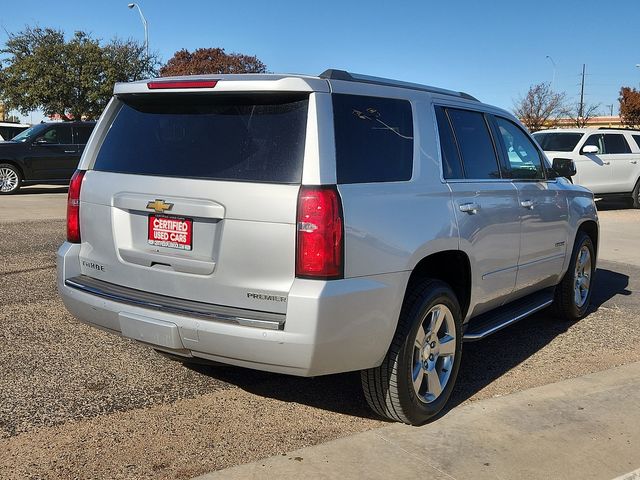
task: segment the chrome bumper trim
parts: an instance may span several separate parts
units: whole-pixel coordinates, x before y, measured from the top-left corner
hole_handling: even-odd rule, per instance
[[[84,275],[80,275],[65,280],[65,286],[117,302],[171,313],[244,326],[275,330],[283,330],[285,321],[285,315],[281,314],[228,307],[189,300],[179,299],[117,285]]]

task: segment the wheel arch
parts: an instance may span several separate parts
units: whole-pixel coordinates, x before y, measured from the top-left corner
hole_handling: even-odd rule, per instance
[[[593,220],[586,220],[579,224],[576,234],[576,237],[578,232],[583,232],[587,234],[591,239],[594,246],[595,252],[597,258],[598,250],[599,234],[599,230],[598,223]]]
[[[14,160],[12,160],[4,159],[0,158],[0,164],[9,164],[16,168],[20,174],[21,180],[22,181],[26,180],[25,179],[25,174],[24,170],[20,164]]]
[[[466,253],[460,250],[446,250],[431,254],[423,258],[415,265],[409,278],[405,294],[405,298],[414,286],[427,278],[440,280],[448,284],[454,292],[460,304],[462,318],[465,318],[470,305],[471,293],[471,264],[469,258]]]

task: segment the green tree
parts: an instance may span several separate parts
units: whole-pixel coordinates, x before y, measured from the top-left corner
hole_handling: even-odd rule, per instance
[[[629,127],[634,128],[640,127],[640,92],[634,88],[626,87],[621,87],[619,100],[620,104],[620,116],[623,124]]]
[[[192,53],[185,49],[177,51],[174,55],[160,70],[160,76],[172,76],[206,74],[266,73],[266,65],[255,56],[248,56],[243,54],[233,53],[227,54],[222,48],[201,48],[196,50]]]
[[[0,98],[7,106],[25,115],[39,108],[48,116],[58,115],[65,120],[85,118],[97,118],[111,97],[114,83],[135,80],[156,75],[157,57],[147,58],[141,45],[131,40],[115,39],[105,45],[85,32],[77,31],[67,42],[63,30],[35,27],[28,27],[23,31],[10,35],[4,47],[0,52],[5,55],[0,62]]]

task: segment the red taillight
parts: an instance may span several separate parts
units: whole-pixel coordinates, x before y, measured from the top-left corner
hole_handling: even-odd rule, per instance
[[[73,243],[80,243],[81,239],[80,232],[80,220],[79,215],[80,195],[81,185],[85,172],[84,170],[76,170],[73,175],[70,181],[68,192],[67,217],[67,241]]]
[[[218,81],[216,80],[178,80],[174,81],[152,81],[147,83],[148,89],[174,89],[197,88],[211,88],[215,87]]]
[[[313,187],[301,187],[298,198],[297,231],[296,276],[310,278],[334,279],[343,277],[343,223],[340,197],[335,186],[315,186]]]

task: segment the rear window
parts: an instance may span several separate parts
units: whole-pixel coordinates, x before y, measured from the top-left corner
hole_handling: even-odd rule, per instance
[[[413,121],[410,101],[386,98],[338,94],[332,94],[333,106],[336,150],[337,179],[340,184],[404,181],[411,179],[413,166]]]
[[[123,103],[101,146],[94,165],[94,170],[133,174],[239,181],[279,183],[301,183],[308,103],[308,94],[266,95],[171,95],[145,94],[122,97]]]
[[[535,133],[533,136],[544,151],[554,151],[569,152],[573,151],[577,144],[579,142],[583,135],[582,133]]]

